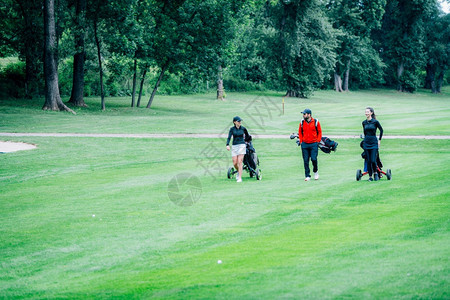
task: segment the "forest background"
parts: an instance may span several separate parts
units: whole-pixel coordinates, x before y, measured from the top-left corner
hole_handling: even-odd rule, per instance
[[[114,96],[130,96],[130,105],[150,108],[156,94],[188,94],[217,90],[217,98],[223,99],[229,91],[273,90],[286,92],[287,96],[308,98],[316,89],[334,89],[338,92],[377,87],[391,88],[403,92],[412,92],[424,87],[434,93],[440,93],[442,86],[449,83],[450,31],[450,15],[443,12],[439,0],[261,0],[249,1],[227,0],[178,0],[174,1],[154,0],[48,0],[44,1],[26,0],[6,0],[1,3],[0,18],[0,98],[28,98],[45,96],[44,109],[59,110],[70,110],[70,106],[85,106],[84,96],[101,96],[101,108],[106,109],[105,97]],[[69,104],[62,104],[60,96],[70,96]]]

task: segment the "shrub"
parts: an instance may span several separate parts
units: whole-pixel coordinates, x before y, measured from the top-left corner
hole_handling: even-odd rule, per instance
[[[21,98],[25,96],[25,63],[21,62],[11,63],[4,68],[0,71],[0,97],[4,98],[8,97]]]
[[[73,57],[67,59],[62,62],[60,62],[58,69],[58,74],[59,84],[60,94],[66,96],[70,96],[72,91],[73,79]]]
[[[225,90],[230,91],[242,92],[258,90],[265,90],[264,85],[255,83],[237,78],[226,78],[223,80],[224,88]]]

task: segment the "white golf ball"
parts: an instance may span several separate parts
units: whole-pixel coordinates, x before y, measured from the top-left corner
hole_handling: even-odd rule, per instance
[[[218,260],[217,263],[220,264],[223,262],[220,260]]]
[[[92,217],[95,217],[95,214],[93,214]]]

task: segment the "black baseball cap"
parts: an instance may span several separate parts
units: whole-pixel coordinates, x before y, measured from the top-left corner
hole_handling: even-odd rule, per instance
[[[310,109],[306,108],[308,109],[304,109],[304,111],[302,111],[302,114],[311,114],[312,113]]]
[[[235,116],[233,119],[233,122],[241,122],[242,120],[239,116]]]

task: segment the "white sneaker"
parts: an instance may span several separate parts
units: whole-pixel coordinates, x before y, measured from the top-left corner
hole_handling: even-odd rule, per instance
[[[243,179],[239,178],[238,177],[237,182],[242,182],[242,180]]]
[[[306,177],[305,180],[306,181],[310,181],[311,178],[310,177]]]
[[[319,174],[320,173],[316,172],[314,174],[314,179],[317,180],[319,179]]]

